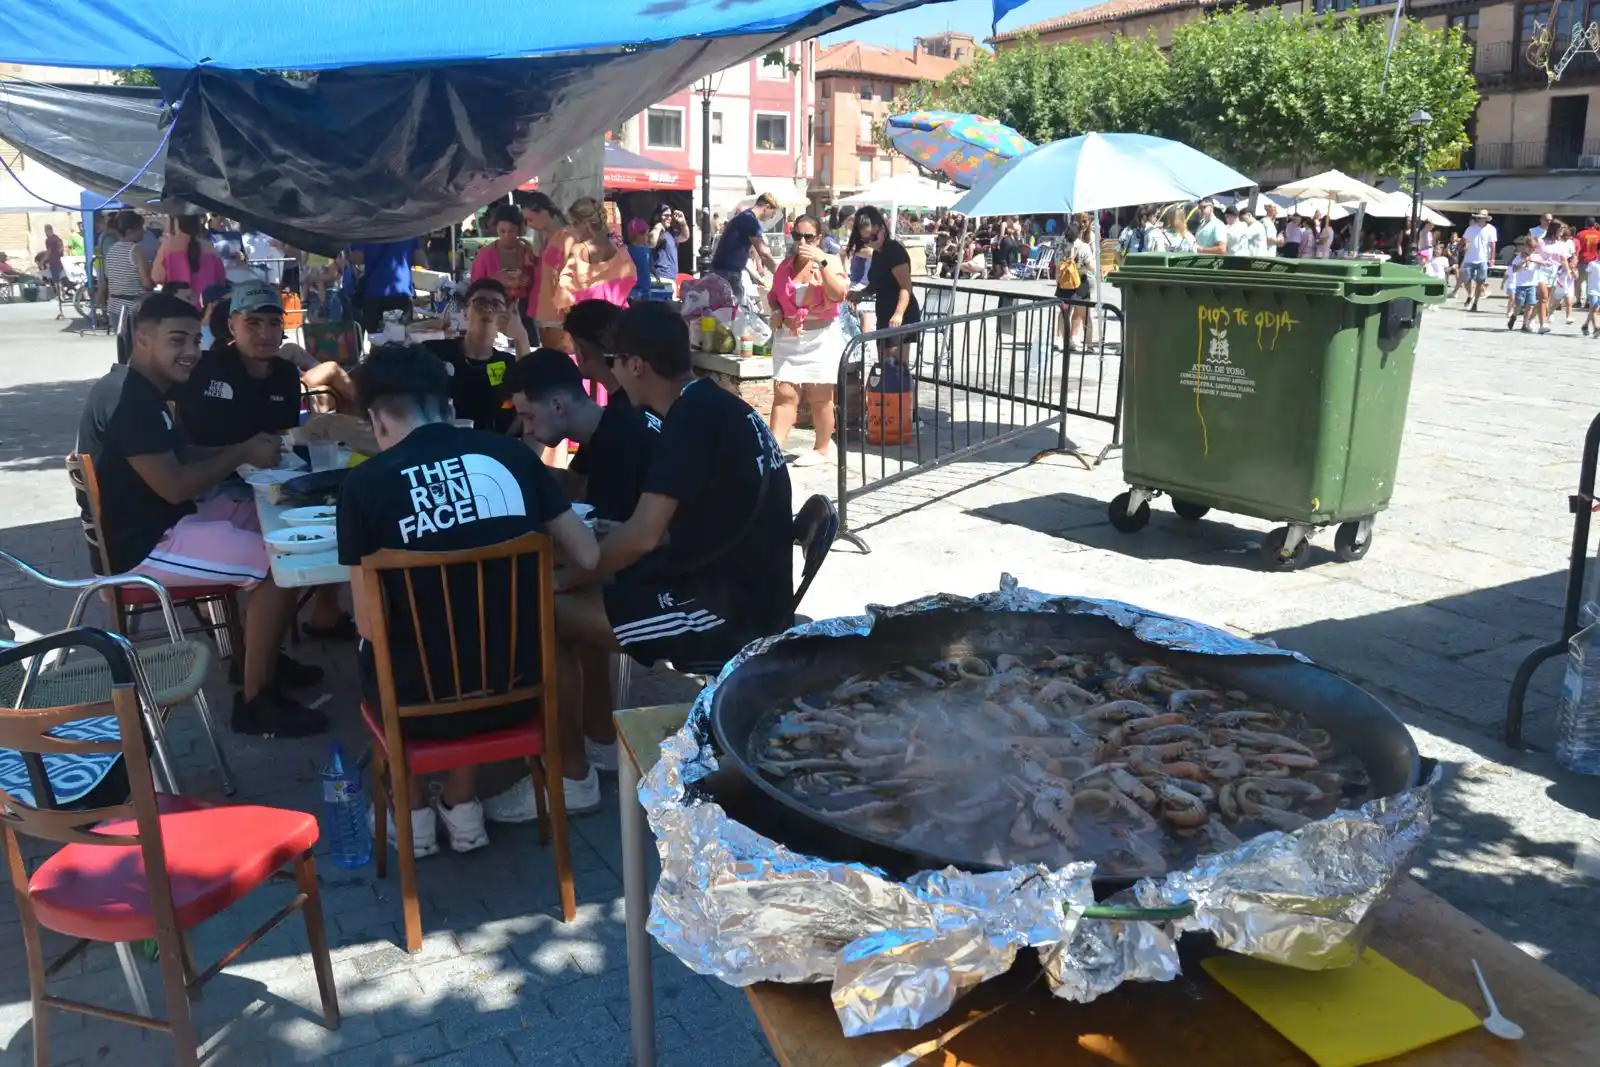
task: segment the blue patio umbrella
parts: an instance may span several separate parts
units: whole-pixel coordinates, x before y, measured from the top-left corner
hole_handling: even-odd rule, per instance
[[[1250,178],[1180,142],[1148,135],[1123,133],[1089,133],[1050,143],[1002,164],[973,187],[951,210],[973,217],[1022,214],[1066,214],[1193,199],[1255,185]]]

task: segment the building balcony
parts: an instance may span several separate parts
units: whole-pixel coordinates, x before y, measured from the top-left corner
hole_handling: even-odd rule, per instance
[[[1518,42],[1477,43],[1474,47],[1474,73],[1481,83],[1511,82],[1519,86],[1545,85],[1548,81],[1545,67],[1529,60],[1526,43]],[[1567,82],[1593,83],[1600,80],[1600,57],[1588,52],[1579,52],[1565,68],[1560,84]],[[1564,39],[1553,44],[1548,62],[1552,68],[1562,60],[1569,43]]]
[[[1494,170],[1583,169],[1600,169],[1600,140],[1576,141],[1542,141],[1482,143],[1474,145],[1470,152],[1470,166],[1479,169]]]

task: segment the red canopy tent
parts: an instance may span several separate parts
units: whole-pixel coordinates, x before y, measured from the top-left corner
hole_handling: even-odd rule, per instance
[[[694,172],[678,169],[630,152],[614,142],[605,143],[603,185],[606,191],[628,192],[658,190],[691,191],[694,187]],[[539,180],[535,177],[519,186],[524,191],[537,190]]]

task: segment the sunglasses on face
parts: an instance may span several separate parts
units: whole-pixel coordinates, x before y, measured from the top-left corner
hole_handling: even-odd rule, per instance
[[[793,234],[794,238],[797,242],[814,242],[819,240],[819,235],[814,233],[805,233],[797,232]]]

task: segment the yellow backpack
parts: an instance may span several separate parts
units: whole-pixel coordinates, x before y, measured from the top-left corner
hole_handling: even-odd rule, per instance
[[[1072,250],[1068,248],[1058,268],[1057,279],[1057,287],[1062,290],[1075,291],[1082,283],[1081,273]]]

